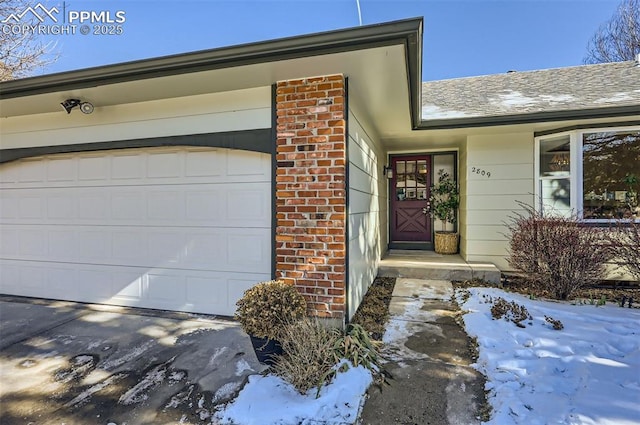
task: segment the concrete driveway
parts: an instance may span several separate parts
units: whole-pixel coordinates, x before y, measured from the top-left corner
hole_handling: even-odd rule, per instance
[[[23,424],[59,424],[74,425],[109,424],[124,425],[185,423],[189,424],[208,423],[215,405],[227,400],[241,387],[247,376],[263,370],[254,355],[249,339],[234,322],[207,316],[155,312],[124,308],[84,305],[75,303],[32,300],[0,296],[0,423],[4,425]]]

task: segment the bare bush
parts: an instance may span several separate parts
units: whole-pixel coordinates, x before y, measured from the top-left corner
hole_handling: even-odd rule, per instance
[[[568,299],[577,290],[589,283],[603,277],[605,263],[611,259],[612,255],[601,229],[587,225],[576,217],[544,216],[529,206],[521,204],[527,214],[514,217],[508,227],[511,234],[509,242],[510,254],[508,261],[511,267],[522,272],[525,281],[535,287],[547,291],[556,299]]]
[[[627,269],[634,279],[640,281],[640,223],[632,221],[625,221],[618,224],[617,229],[613,230],[609,233],[609,241],[611,252],[615,262]]]

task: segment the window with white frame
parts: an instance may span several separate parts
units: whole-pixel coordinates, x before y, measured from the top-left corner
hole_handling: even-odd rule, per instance
[[[539,201],[538,207],[545,213],[567,215],[574,213],[587,220],[604,221],[615,219],[640,219],[640,126],[612,129],[588,129],[536,137],[536,164],[538,183],[536,187],[536,196]]]

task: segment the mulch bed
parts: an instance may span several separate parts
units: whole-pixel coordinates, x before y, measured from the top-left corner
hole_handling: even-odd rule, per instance
[[[389,306],[396,279],[388,277],[377,277],[365,295],[363,300],[351,321],[353,323],[361,325],[364,329],[368,331],[373,340],[381,341],[385,330],[385,326],[389,316]]]
[[[574,296],[571,301],[583,304],[596,304],[603,301],[609,304],[613,303],[620,304],[625,298],[625,307],[627,307],[629,298],[633,298],[633,307],[640,308],[640,285],[636,282],[600,281],[576,291]],[[503,276],[502,283],[502,289],[508,291],[526,295],[533,298],[551,299],[553,298],[548,291],[529,284],[516,276],[511,275]],[[475,279],[470,281],[458,282],[454,282],[454,286],[458,288],[477,287],[494,287],[497,285],[484,281]]]

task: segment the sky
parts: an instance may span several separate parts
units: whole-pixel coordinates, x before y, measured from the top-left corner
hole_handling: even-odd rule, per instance
[[[500,73],[510,70],[520,71],[580,65],[585,54],[587,42],[602,23],[609,19],[617,8],[618,0],[438,0],[359,0],[362,25],[415,17],[424,17],[423,64],[423,81]],[[78,11],[109,11],[113,16],[118,11],[124,11],[125,22],[121,24],[122,35],[73,34],[44,36],[42,40],[52,42],[58,55],[57,61],[45,69],[43,73],[51,73],[226,46],[359,26],[357,0],[264,0],[242,1],[203,0],[195,1],[155,0],[111,1],[95,0],[52,0],[41,0],[42,5]]]

